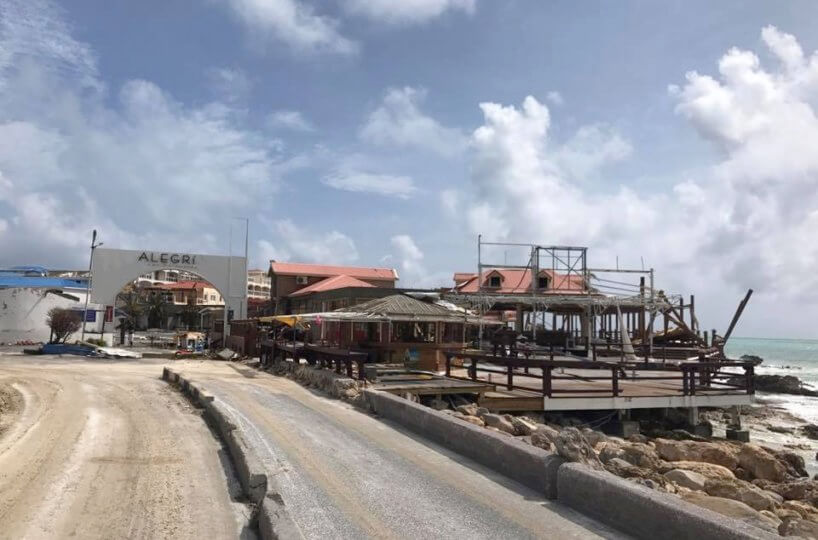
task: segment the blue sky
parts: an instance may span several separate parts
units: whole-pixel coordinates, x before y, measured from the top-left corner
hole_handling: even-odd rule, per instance
[[[745,289],[758,291],[740,330],[747,335],[811,336],[816,304],[818,249],[813,238],[818,222],[818,120],[818,70],[815,2],[573,2],[458,0],[361,0],[314,2],[303,0],[218,0],[155,2],[4,0],[0,5],[0,208],[0,263],[83,267],[87,232],[96,226],[108,246],[225,252],[231,215],[250,218],[250,257],[257,266],[271,258],[398,267],[404,285],[448,285],[452,272],[474,269],[477,233],[496,240],[590,246],[591,265],[655,266],[661,288],[696,295],[703,325],[724,328]]]

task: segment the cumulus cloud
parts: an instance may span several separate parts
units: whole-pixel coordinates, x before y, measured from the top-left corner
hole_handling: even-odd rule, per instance
[[[275,111],[269,115],[267,121],[269,126],[274,129],[281,128],[301,132],[310,132],[314,131],[314,127],[299,111],[287,110]]]
[[[423,263],[424,255],[411,236],[404,234],[396,235],[391,238],[391,243],[397,254],[395,258],[400,261],[403,279],[406,285],[413,286],[425,277],[426,271]]]
[[[410,177],[371,173],[356,171],[344,171],[328,175],[322,180],[324,184],[336,189],[353,192],[371,193],[386,196],[406,199],[412,196],[417,189]]]
[[[477,0],[402,0],[398,1],[388,0],[350,0],[344,4],[346,8],[350,13],[363,15],[371,19],[392,24],[409,24],[425,22],[438,17],[449,11],[460,11],[470,14],[474,12]]]
[[[325,233],[306,230],[298,226],[290,220],[280,220],[270,224],[271,236],[276,238],[275,243],[267,240],[258,240],[257,245],[256,256],[258,260],[256,264],[263,264],[271,260],[316,263],[326,263],[330,261],[337,264],[349,264],[357,261],[359,256],[355,243],[351,238],[340,232],[335,230]]]
[[[214,67],[207,70],[206,75],[208,83],[215,95],[219,98],[231,103],[243,101],[248,97],[252,88],[252,82],[246,73],[238,68]]]
[[[298,0],[217,0],[227,6],[231,12],[248,30],[252,39],[261,44],[272,39],[287,44],[296,51],[312,53],[330,53],[344,55],[355,54],[358,50],[358,44],[342,35],[338,30],[339,22],[333,18],[316,14],[312,6]]]
[[[79,265],[86,256],[87,232],[97,227],[108,245],[121,247],[187,245],[190,234],[212,224],[211,216],[245,212],[276,191],[279,177],[294,164],[293,158],[282,156],[277,142],[240,126],[229,103],[215,102],[193,107],[184,104],[148,80],[129,80],[109,98],[88,47],[73,40],[58,8],[48,1],[5,2],[0,13],[2,63],[0,67],[0,180],[0,217],[9,224],[2,234],[3,263],[37,260],[46,264]],[[200,235],[197,250],[212,250],[216,245],[211,237]],[[27,41],[18,38],[25,34],[32,38]]]
[[[443,156],[452,156],[465,149],[466,139],[459,130],[445,127],[431,117],[421,112],[420,107],[427,94],[426,90],[409,87],[388,89],[380,106],[370,114],[359,132],[362,140],[379,145],[391,145],[401,147],[413,147],[436,153]]]
[[[814,240],[818,216],[818,154],[813,149],[818,133],[814,99],[818,72],[818,54],[806,58],[794,37],[768,26],[761,36],[777,63],[766,68],[754,53],[734,48],[726,52],[718,64],[718,77],[689,72],[684,85],[670,87],[677,113],[722,151],[721,158],[695,179],[684,180],[665,192],[639,193],[623,186],[612,192],[598,192],[576,180],[581,175],[631,154],[630,144],[609,127],[585,126],[562,145],[550,140],[551,116],[547,107],[530,96],[519,107],[490,103],[481,104],[485,122],[471,135],[473,200],[468,215],[472,230],[493,239],[590,245],[595,260],[610,261],[617,255],[632,262],[643,258],[659,270],[660,279],[692,289],[702,289],[720,296],[744,287],[773,292],[779,297],[818,299],[818,244]],[[709,277],[708,285],[689,281],[692,275]]]

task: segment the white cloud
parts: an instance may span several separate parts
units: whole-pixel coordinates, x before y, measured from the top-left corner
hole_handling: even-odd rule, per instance
[[[271,224],[270,236],[275,238],[275,243],[267,240],[261,240],[257,242],[257,264],[265,263],[270,260],[332,264],[349,264],[355,262],[360,258],[354,240],[344,234],[334,230],[328,233],[319,233],[305,230],[289,220],[280,220]]]
[[[402,272],[401,274],[404,286],[418,286],[418,282],[422,281],[425,277],[426,271],[423,263],[424,255],[411,236],[404,234],[396,235],[391,238],[391,244],[397,253],[395,258],[400,261]]]
[[[448,214],[455,215],[459,208],[460,200],[461,196],[460,192],[454,189],[446,189],[440,192],[440,197],[441,203]]]
[[[546,96],[547,100],[554,105],[559,106],[564,105],[564,100],[560,92],[556,91],[549,91]]]
[[[229,104],[218,102],[192,107],[184,105],[150,81],[128,80],[112,99],[108,97],[88,48],[69,37],[59,9],[49,2],[4,3],[0,14],[2,60],[0,78],[4,87],[0,97],[0,217],[9,223],[0,257],[7,263],[32,260],[58,265],[82,264],[88,231],[98,228],[107,245],[124,247],[188,245],[190,235],[212,225],[212,216],[245,212],[276,191],[279,177],[292,167],[295,159],[280,156],[277,143],[236,123],[236,113]],[[199,251],[216,248],[212,238],[199,235]],[[17,35],[29,34],[33,41],[21,47]]]
[[[275,111],[269,115],[267,121],[269,126],[274,129],[281,128],[303,132],[310,132],[314,131],[314,126],[298,111],[284,110]]]
[[[723,152],[721,158],[697,178],[685,180],[666,192],[638,193],[623,186],[612,193],[597,191],[575,180],[588,167],[595,169],[630,155],[630,145],[611,129],[588,125],[562,146],[549,140],[551,120],[548,108],[529,96],[520,108],[493,103],[483,103],[484,124],[473,132],[471,164],[473,192],[467,217],[473,231],[485,233],[487,239],[590,245],[595,261],[629,260],[637,267],[641,256],[659,271],[660,287],[670,283],[705,295],[707,302],[732,307],[740,289],[752,287],[781,301],[813,301],[818,299],[818,244],[813,240],[818,226],[818,154],[813,150],[818,136],[818,119],[814,103],[818,69],[818,55],[805,58],[794,38],[768,26],[762,36],[780,67],[765,68],[754,53],[732,48],[719,60],[719,77],[688,73],[686,85],[670,89],[678,104],[675,110]]]
[[[460,11],[470,14],[474,12],[477,0],[350,0],[344,4],[346,8],[351,13],[363,15],[371,19],[392,24],[409,24],[425,22],[431,19],[439,17],[448,11]]]
[[[371,193],[404,199],[411,197],[417,189],[410,177],[370,173],[351,170],[352,171],[341,171],[327,176],[322,180],[324,184],[336,189],[353,192]]]
[[[206,75],[209,85],[218,98],[232,103],[239,102],[246,100],[250,93],[252,88],[252,82],[245,72],[238,68],[214,67],[207,70]]]
[[[312,6],[297,0],[218,0],[227,4],[231,11],[249,31],[252,38],[261,44],[271,39],[285,43],[297,51],[313,53],[331,53],[344,55],[355,54],[358,50],[358,44],[340,34],[338,30],[339,22],[331,17],[316,14]]]
[[[369,115],[360,132],[360,137],[365,141],[380,145],[392,145],[400,147],[415,147],[445,156],[452,156],[465,149],[466,139],[459,130],[445,127],[421,111],[419,106],[426,97],[426,90],[409,87],[402,88],[389,88],[380,106]]]

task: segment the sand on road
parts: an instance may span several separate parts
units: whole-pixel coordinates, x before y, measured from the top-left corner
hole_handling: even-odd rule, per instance
[[[155,361],[130,361],[38,356],[0,356],[0,385],[5,406],[0,415],[0,538],[233,538],[254,536],[247,526],[249,508],[236,500],[239,490],[232,477],[227,455],[197,412],[179,394],[160,380],[161,364]]]
[[[397,425],[377,419],[341,401],[330,399],[293,381],[238,364],[221,362],[179,361],[171,366],[219,400],[266,468],[304,538],[578,538],[623,537],[616,532],[462,456],[423,439]]]

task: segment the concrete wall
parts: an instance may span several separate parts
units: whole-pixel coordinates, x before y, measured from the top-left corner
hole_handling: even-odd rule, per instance
[[[46,322],[47,312],[54,307],[76,310],[84,309],[85,291],[75,290],[69,290],[63,291],[77,298],[76,301],[51,293],[47,293],[48,289],[42,288],[10,288],[0,290],[0,343],[12,343],[25,340],[37,342],[47,342],[50,335],[50,330]],[[96,333],[100,331],[105,313],[103,306],[89,303],[89,309],[103,310],[96,313],[96,322],[90,322],[86,324],[86,333]],[[113,330],[114,323],[106,323],[106,331]],[[80,331],[68,338],[72,340],[80,338]]]
[[[557,469],[564,461],[557,456],[508,436],[496,433],[385,392],[364,390],[365,399],[370,408],[380,416],[398,423],[434,442],[438,443],[541,493],[550,498],[556,498]]]

